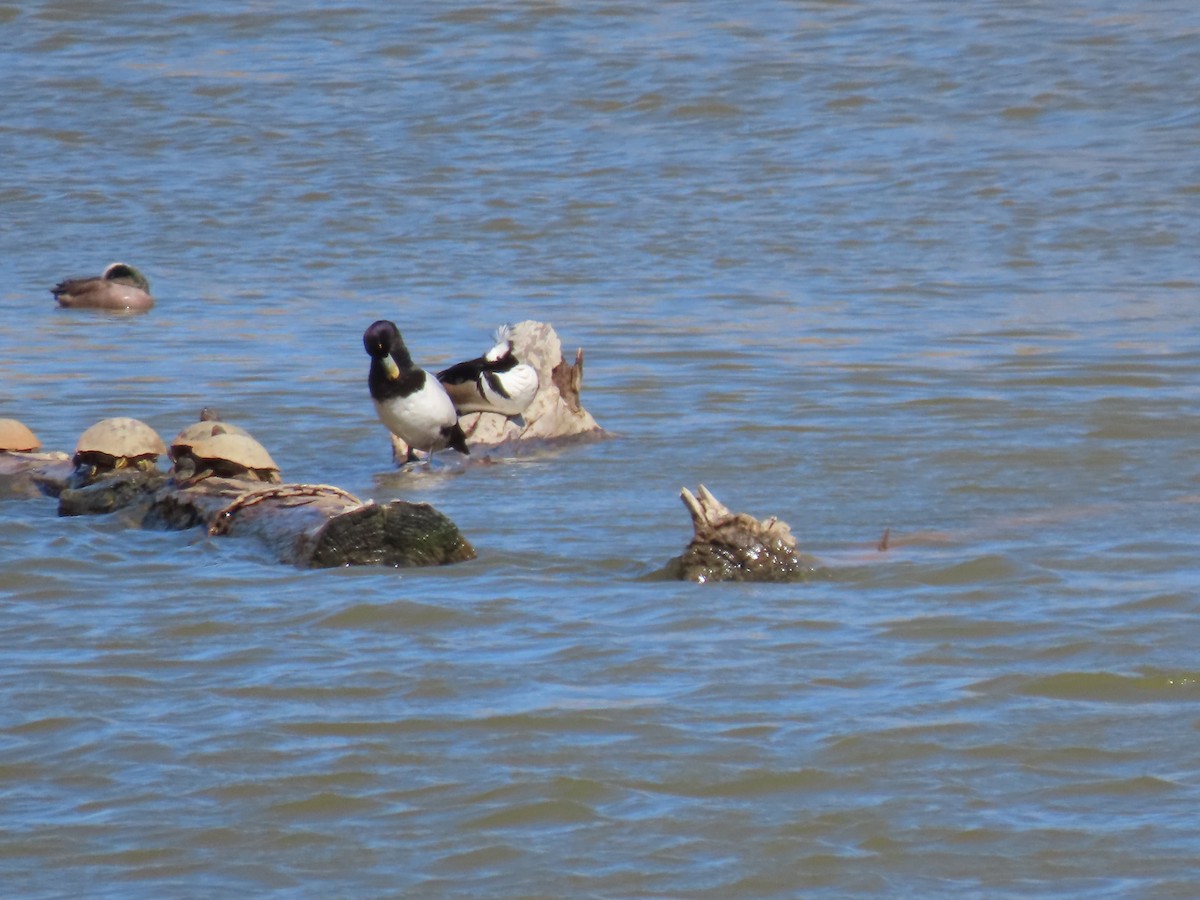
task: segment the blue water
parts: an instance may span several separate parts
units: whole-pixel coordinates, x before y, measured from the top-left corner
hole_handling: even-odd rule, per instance
[[[14,897],[455,896],[627,897],[1196,896],[1196,747],[1200,389],[1198,310],[1200,14],[1191,4],[904,3],[366,5],[133,2],[112,8],[74,1],[0,6],[0,415],[25,420],[49,448],[67,450],[94,420],[131,414],[170,437],[208,404],[261,439],[291,480],[335,484],[364,497],[426,500],[454,519],[480,557],[446,569],[301,571],[279,564],[254,542],[131,529],[121,516],[59,520],[53,500],[0,494],[0,884]],[[381,316],[398,322],[417,361],[432,368],[481,353],[503,321],[544,320],[585,357],[583,403],[613,438],[472,465],[441,458],[430,471],[397,471],[366,392],[362,329]],[[820,568],[806,585],[688,585],[651,577],[690,537],[678,490],[703,483],[734,510],[783,518]],[[48,287],[117,259],[142,268],[159,303],[140,318],[55,309]]]

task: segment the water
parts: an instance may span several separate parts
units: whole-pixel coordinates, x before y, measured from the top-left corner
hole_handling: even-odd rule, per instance
[[[980,896],[1194,897],[1200,889],[1193,813],[1200,798],[1196,435],[1200,430],[1200,341],[1197,337],[1199,15],[1192,4],[860,3],[401,5],[67,2],[0,6],[0,409],[63,450],[101,416],[136,415],[170,436],[207,404],[253,430],[293,480],[334,483],[365,497],[424,499],[450,515],[480,551],[477,561],[444,569],[293,571],[238,540],[130,530],[117,519],[57,520],[52,501],[0,496],[0,871],[7,896]],[[366,395],[361,330],[379,316],[399,322],[417,359],[433,367],[482,352],[498,323],[540,318],[586,354],[583,402],[615,439],[486,465],[397,473]],[[734,509],[783,518],[823,569],[805,586],[684,585],[650,577],[689,537],[678,488],[704,483]],[[121,258],[144,269],[160,305],[132,319],[55,310],[47,287]]]

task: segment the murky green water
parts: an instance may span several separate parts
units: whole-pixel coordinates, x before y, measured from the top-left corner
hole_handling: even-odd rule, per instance
[[[0,496],[0,878],[9,897],[662,896],[1195,896],[1200,777],[1197,644],[1200,223],[1200,13],[1189,4],[749,4],[193,5],[48,2],[0,7],[0,408],[64,450],[97,418],[132,414],[170,436],[207,404],[254,431],[293,480],[334,483],[363,496],[427,500],[452,517],[480,551],[478,561],[446,569],[294,571],[238,540],[126,530],[118,519],[58,520],[52,501]],[[366,393],[362,328],[380,316],[398,321],[417,360],[432,366],[479,354],[498,323],[541,318],[586,354],[584,403],[616,439],[487,465],[398,474]],[[734,509],[784,518],[825,569],[807,586],[698,586],[645,580],[689,538],[678,488],[704,483]],[[55,310],[47,287],[122,258],[147,272],[160,305],[144,318],[115,318]]]

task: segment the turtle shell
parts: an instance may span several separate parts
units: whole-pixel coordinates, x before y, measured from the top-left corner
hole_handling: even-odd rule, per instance
[[[177,465],[184,460],[191,460],[196,470],[207,469],[222,477],[254,479],[273,482],[279,482],[279,468],[266,449],[243,429],[220,421],[206,421],[187,426],[172,443],[171,454]]]
[[[218,434],[225,433],[250,437],[249,433],[243,429],[233,424],[211,419],[202,419],[183,428],[171,442],[169,454],[173,460],[177,459],[182,455],[190,452],[197,442],[209,439]]]
[[[89,427],[80,437],[75,450],[74,462],[77,466],[82,463],[118,468],[130,463],[152,463],[159,456],[167,452],[167,448],[157,433],[147,425],[139,420],[125,417],[116,417],[102,420]]]
[[[15,419],[0,419],[0,452],[7,452],[11,451],[22,452],[37,451],[41,446],[41,442],[27,426]]]

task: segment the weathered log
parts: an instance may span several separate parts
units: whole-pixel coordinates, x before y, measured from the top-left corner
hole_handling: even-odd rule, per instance
[[[65,480],[69,475],[73,467],[67,454],[59,452],[0,452],[0,496],[7,495],[34,497],[41,494],[40,483],[42,479]]]
[[[160,470],[126,467],[83,482],[66,454],[40,454],[47,459],[12,461],[13,454],[2,454],[0,464],[0,487],[27,486],[23,493],[37,492],[58,498],[59,516],[97,515],[121,512],[125,523],[138,527],[173,530],[203,527],[212,535],[250,536],[265,544],[281,562],[312,568],[358,565],[383,565],[401,567],[439,565],[473,559],[476,552],[451,520],[429,505],[396,500],[386,503],[363,502],[340,488],[327,485],[275,484],[217,477],[179,481]]]
[[[168,477],[159,470],[133,467],[112,471],[101,476],[81,481],[77,469],[58,490],[58,515],[64,517],[107,514],[123,510],[131,510],[135,521],[139,519],[153,492],[166,483]],[[43,484],[49,493],[53,489],[49,484]]]
[[[428,504],[396,500],[382,504],[362,501],[339,488],[327,485],[287,484],[257,484],[233,479],[209,478],[193,484],[178,485],[170,481],[154,494],[143,520],[143,526],[178,529],[202,526],[212,535],[252,536],[269,547],[280,561],[313,568],[355,565],[423,566],[445,564],[473,559],[476,553],[451,520]]]
[[[808,580],[813,570],[813,562],[800,555],[788,525],[774,517],[760,521],[745,513],[733,514],[701,484],[697,497],[684,487],[680,495],[692,518],[694,535],[683,554],[670,560],[663,571],[667,577],[701,583],[721,581],[792,582]]]
[[[577,350],[573,365],[564,362],[561,342],[553,327],[546,323],[528,320],[517,324],[511,330],[513,352],[517,359],[537,370],[539,381],[538,393],[521,417],[509,417],[493,412],[475,412],[460,417],[460,424],[471,447],[492,447],[514,441],[556,441],[568,438],[602,437],[603,430],[582,404],[583,350]],[[393,457],[402,464],[407,459],[408,447],[402,440],[392,435]]]

